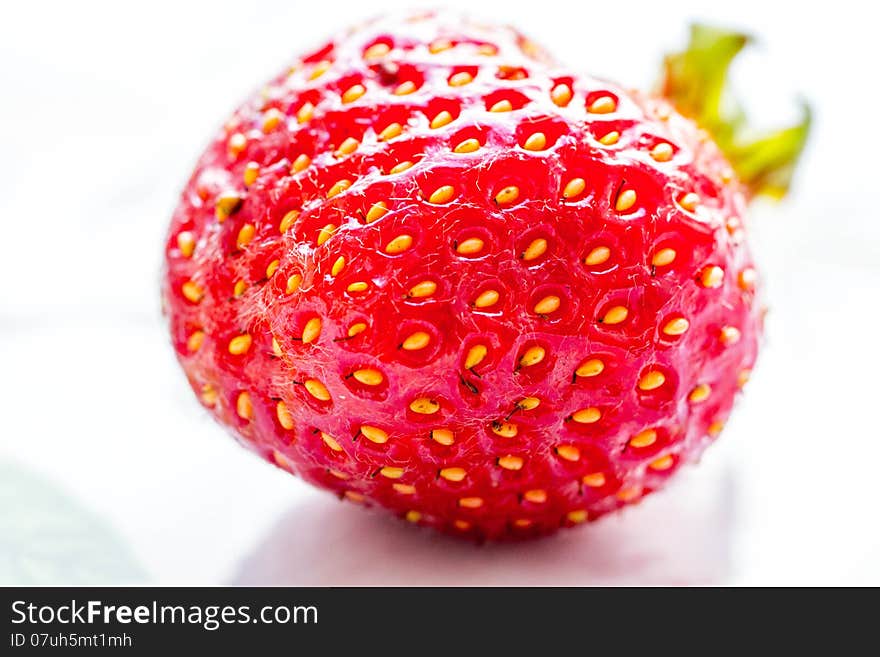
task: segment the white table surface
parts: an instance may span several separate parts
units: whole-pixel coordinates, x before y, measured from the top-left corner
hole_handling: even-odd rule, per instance
[[[292,57],[340,25],[407,2],[278,2],[6,3],[0,11],[0,217],[3,238],[0,281],[0,583],[94,582],[316,584],[608,584],[617,583],[880,584],[880,552],[878,391],[880,387],[880,213],[877,198],[880,146],[875,116],[880,102],[873,70],[880,57],[874,12],[863,2],[836,2],[832,13],[744,0],[707,12],[705,1],[590,5],[544,0],[532,9],[501,1],[481,2],[480,14],[518,24],[564,60],[635,86],[651,80],[661,53],[684,42],[686,20],[697,17],[745,28],[759,35],[766,49],[747,58],[734,80],[753,91],[748,106],[784,118],[791,90],[800,90],[816,107],[815,133],[793,196],[783,205],[754,207],[751,238],[766,277],[771,308],[766,348],[742,402],[721,439],[698,467],[687,468],[667,491],[616,517],[542,542],[475,548],[340,503],[244,453],[200,410],[174,360],[159,314],[157,290],[162,239],[175,199],[200,149],[235,103]]]

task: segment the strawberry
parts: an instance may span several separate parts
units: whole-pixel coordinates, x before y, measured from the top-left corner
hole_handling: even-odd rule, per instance
[[[589,521],[656,490],[718,435],[755,361],[761,334],[761,307],[743,220],[751,194],[783,192],[806,133],[806,123],[748,144],[721,117],[723,68],[746,41],[738,35],[695,27],[690,50],[668,59],[664,89],[670,99],[712,132],[714,140],[665,100],[565,70],[518,32],[430,14],[372,22],[299,59],[235,112],[202,156],[175,211],[167,244],[164,301],[178,358],[202,403],[246,446],[282,468],[355,503],[385,507],[410,521],[477,538],[526,537]],[[713,93],[693,94],[694,82]]]

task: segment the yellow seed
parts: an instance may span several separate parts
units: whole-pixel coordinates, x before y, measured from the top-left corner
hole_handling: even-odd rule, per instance
[[[513,109],[512,103],[508,100],[501,100],[492,105],[489,109],[490,112],[496,113],[512,111]]]
[[[378,42],[366,49],[363,54],[364,59],[368,60],[381,58],[388,54],[392,50],[388,44],[382,42]]]
[[[751,369],[744,369],[738,373],[737,380],[738,386],[741,388],[745,386],[748,382],[750,378],[751,374]]]
[[[228,350],[230,354],[237,355],[241,355],[247,352],[250,348],[253,340],[249,334],[242,334],[231,339],[228,344]]]
[[[337,227],[333,224],[328,224],[321,228],[319,232],[316,240],[317,246],[322,246],[334,233]]]
[[[477,344],[470,348],[466,356],[464,365],[465,369],[471,369],[483,361],[489,351],[486,346],[481,344]]]
[[[350,180],[339,180],[328,190],[327,194],[327,198],[332,198],[348,189],[352,183]]]
[[[302,335],[302,343],[307,344],[314,342],[319,337],[323,323],[319,317],[313,317],[307,321],[304,327]]]
[[[433,295],[437,289],[437,285],[434,281],[426,280],[413,286],[408,292],[408,296],[414,298],[424,298]]]
[[[480,142],[474,138],[470,138],[464,140],[455,146],[453,150],[456,154],[472,153],[478,150],[481,146]]]
[[[605,485],[606,481],[604,473],[598,472],[594,473],[588,474],[582,478],[582,482],[586,485],[593,488],[599,488]]]
[[[280,266],[280,260],[276,259],[268,263],[265,273],[267,279],[272,277],[276,272]]]
[[[389,170],[389,174],[393,175],[394,174],[401,173],[411,168],[415,164],[411,161],[404,161],[397,164]]]
[[[411,247],[413,242],[412,236],[407,234],[402,234],[392,239],[386,246],[384,251],[388,254],[399,254]]]
[[[570,523],[579,524],[585,522],[588,518],[588,511],[581,509],[569,511],[566,515],[566,517]]]
[[[278,109],[272,108],[265,113],[262,128],[263,133],[269,133],[276,129],[281,123],[284,117],[284,116]]]
[[[710,396],[711,388],[708,384],[702,383],[696,386],[690,393],[688,398],[691,403],[698,403],[704,401]]]
[[[357,293],[362,292],[367,290],[369,286],[367,282],[362,281],[358,281],[352,283],[347,286],[347,291],[351,293]]]
[[[635,205],[637,198],[636,192],[631,189],[622,190],[616,199],[615,206],[616,211],[621,212],[627,211]]]
[[[589,105],[588,112],[598,114],[604,114],[614,112],[617,108],[617,103],[613,97],[605,95],[597,98]]]
[[[517,471],[523,467],[524,461],[521,457],[512,455],[506,455],[498,459],[498,465],[503,468],[508,470]]]
[[[464,497],[459,499],[458,504],[461,507],[471,509],[475,509],[480,508],[483,504],[483,499],[480,497]]]
[[[331,276],[336,276],[345,268],[346,261],[344,256],[339,256],[332,266],[331,271]]]
[[[379,428],[369,425],[362,425],[359,430],[363,436],[372,442],[378,444],[384,444],[389,441],[389,436],[387,432]]]
[[[354,503],[362,504],[365,500],[364,495],[354,491],[345,491],[344,498]]]
[[[570,199],[579,196],[585,189],[586,184],[584,178],[572,178],[565,186],[562,194],[564,199]]]
[[[352,375],[357,381],[364,385],[375,386],[380,385],[384,380],[383,374],[377,370],[369,368],[364,368],[353,371]]]
[[[443,39],[444,40],[437,40],[433,42],[429,45],[429,53],[436,54],[450,49],[453,47],[453,43],[447,40]]]
[[[599,265],[605,263],[610,258],[611,250],[606,246],[599,246],[592,249],[585,259],[585,264],[591,266]]]
[[[276,357],[281,358],[283,354],[281,347],[276,338],[273,335],[272,342],[272,349],[273,353]]]
[[[437,129],[446,125],[453,121],[453,117],[449,111],[443,110],[436,115],[430,122],[430,127],[433,129]]]
[[[570,445],[560,445],[556,447],[556,452],[559,457],[570,462],[577,462],[580,458],[580,450],[576,446]]]
[[[540,300],[533,309],[535,314],[542,315],[548,315],[558,310],[561,304],[561,300],[558,296],[552,295],[548,295]]]
[[[666,379],[665,375],[661,372],[657,370],[651,370],[642,375],[638,383],[639,390],[648,391],[654,390],[660,387],[665,383]]]
[[[608,146],[616,144],[619,140],[620,134],[618,131],[611,131],[599,139],[600,143],[604,145]]]
[[[707,432],[710,437],[716,437],[720,434],[724,427],[724,422],[719,420],[718,420],[711,423],[707,429]]]
[[[337,440],[328,434],[321,432],[321,438],[325,445],[333,451],[338,452],[342,451],[342,447]]]
[[[497,303],[500,298],[500,296],[498,292],[494,290],[486,290],[480,294],[474,302],[474,306],[478,308],[484,308],[492,306]]]
[[[243,175],[243,181],[246,186],[250,186],[257,180],[260,170],[259,164],[255,162],[249,162],[246,166]]]
[[[434,414],[440,410],[440,403],[428,397],[418,397],[409,404],[409,409],[416,413],[426,415]]]
[[[662,471],[667,470],[672,466],[674,462],[674,458],[670,455],[665,455],[650,462],[648,467],[654,470],[658,471]]]
[[[383,476],[390,479],[398,479],[402,477],[405,472],[403,468],[399,467],[390,466],[386,466],[380,469],[380,474]]]
[[[496,46],[492,44],[485,43],[481,44],[477,47],[477,53],[484,56],[492,56],[496,55],[498,51]]]
[[[491,429],[494,434],[501,437],[510,438],[515,437],[518,432],[518,428],[516,424],[504,421],[496,421],[491,424]]]
[[[593,359],[588,359],[579,366],[576,371],[576,375],[582,377],[590,377],[598,375],[603,371],[605,366],[603,361],[594,357]]]
[[[546,350],[542,347],[538,345],[534,345],[525,351],[519,360],[519,365],[522,367],[526,367],[535,365],[541,362],[545,358]]]
[[[286,469],[290,469],[291,465],[289,460],[280,452],[277,450],[272,450],[272,458],[276,465],[282,468]]]
[[[456,87],[463,86],[473,81],[473,76],[469,73],[465,71],[461,71],[454,74],[449,78],[448,82],[449,86]]]
[[[371,223],[379,219],[388,212],[388,206],[383,200],[372,205],[365,217],[367,223]]]
[[[722,268],[713,265],[703,269],[700,276],[700,281],[703,287],[710,288],[717,288],[722,285],[724,277],[724,272]]]
[[[635,500],[640,497],[642,491],[640,487],[633,486],[622,489],[615,496],[622,501],[626,502],[630,502]]]
[[[642,448],[647,447],[655,443],[657,439],[657,432],[653,429],[647,429],[640,432],[631,438],[629,442],[630,446],[637,448]]]
[[[218,197],[215,209],[215,216],[221,223],[239,210],[243,202],[243,197],[235,192],[225,192]]]
[[[735,327],[730,326],[726,326],[721,329],[719,337],[723,344],[730,345],[737,343],[741,338],[741,331]]]
[[[422,519],[422,514],[415,510],[411,510],[406,512],[405,519],[409,522],[413,523],[417,523]]]
[[[663,326],[662,331],[665,335],[676,336],[684,334],[689,329],[689,324],[688,320],[682,317],[676,318],[669,321]]]
[[[283,400],[277,402],[276,409],[276,415],[280,425],[286,430],[290,430],[294,428],[294,422],[293,417]]]
[[[620,324],[626,320],[628,316],[628,310],[626,307],[617,305],[611,308],[607,311],[605,315],[600,321],[605,324],[612,325]]]
[[[187,258],[191,257],[195,249],[196,241],[194,234],[189,231],[183,231],[177,235],[177,246],[182,256]]]
[[[331,398],[329,391],[323,383],[315,379],[307,379],[304,383],[304,385],[309,394],[320,401],[329,401]]]
[[[310,80],[314,80],[318,78],[324,74],[331,67],[331,62],[326,60],[322,60],[315,65],[312,70],[309,77]]]
[[[680,199],[679,204],[682,208],[689,212],[694,212],[699,204],[700,202],[700,197],[695,193],[687,193]]]
[[[513,204],[518,199],[520,191],[518,187],[512,185],[502,188],[496,195],[494,199],[495,203],[500,206]]]
[[[195,352],[199,350],[204,342],[205,334],[203,331],[194,331],[188,338],[186,343],[188,351]]]
[[[650,153],[651,157],[656,161],[661,162],[665,162],[670,160],[673,154],[673,148],[669,143],[661,142],[654,146]]]
[[[521,519],[516,519],[512,521],[513,526],[517,528],[524,529],[530,527],[533,523],[532,519],[520,518]]]
[[[349,329],[347,333],[347,337],[353,337],[361,333],[366,330],[367,326],[365,323],[360,322],[352,325]]]
[[[566,107],[571,100],[573,95],[571,87],[563,83],[555,85],[551,91],[551,99],[557,106]]]
[[[254,224],[246,223],[240,228],[237,238],[236,244],[238,249],[242,249],[253,239],[256,230]]]
[[[196,303],[200,302],[204,295],[204,292],[198,284],[190,280],[184,283],[181,287],[182,295],[192,303]]]
[[[333,476],[341,480],[347,480],[351,477],[347,473],[334,469],[329,469],[329,473]]]
[[[311,120],[314,114],[314,110],[315,108],[313,104],[309,102],[305,102],[299,109],[297,113],[297,119],[298,123],[302,124],[307,122]]]
[[[236,412],[242,419],[249,420],[253,419],[253,406],[249,394],[246,392],[240,392],[236,400]]]
[[[542,504],[546,502],[548,497],[547,492],[542,489],[533,489],[523,492],[523,499],[528,502],[535,504]]]
[[[666,266],[670,264],[675,260],[677,253],[673,248],[664,248],[656,251],[652,258],[652,265],[657,266]]]
[[[527,411],[536,408],[540,405],[540,399],[536,397],[526,397],[518,401],[516,405],[519,410]]]
[[[293,274],[288,278],[285,290],[286,294],[291,294],[295,292],[300,286],[302,282],[302,276],[299,274]]]
[[[749,291],[754,289],[757,281],[757,273],[753,268],[749,267],[740,272],[738,279],[738,285],[742,290]]]
[[[545,133],[538,132],[533,134],[524,142],[524,149],[532,151],[538,151],[543,150],[546,146],[547,141]]]
[[[430,335],[426,332],[422,331],[417,331],[407,337],[402,344],[402,348],[405,350],[412,351],[423,349],[430,343],[431,339]]]
[[[442,468],[439,473],[440,477],[452,482],[460,482],[467,476],[467,472],[463,468],[457,467]]]
[[[351,137],[344,140],[340,145],[335,153],[338,158],[344,155],[348,155],[354,152],[358,148],[359,144],[358,140]]]
[[[482,251],[484,247],[484,242],[482,239],[474,237],[475,238],[469,238],[457,244],[456,249],[456,253],[464,255],[473,255]]]
[[[311,163],[311,158],[304,154],[299,154],[295,159],[293,163],[290,171],[294,174],[298,173],[306,169]]]
[[[408,95],[414,93],[418,88],[414,82],[410,80],[403,82],[394,89],[393,94],[399,96]]]
[[[444,204],[450,201],[454,197],[455,189],[450,185],[445,185],[436,189],[429,197],[429,202],[435,204]]]
[[[246,136],[240,133],[235,133],[229,138],[228,145],[229,153],[234,157],[240,154],[245,148],[247,144],[247,140]]]
[[[415,494],[416,490],[415,486],[410,484],[395,483],[391,486],[395,491],[401,494],[410,495]]]
[[[387,141],[399,136],[403,130],[402,124],[395,122],[390,124],[379,133],[378,138],[379,141]]]
[[[452,431],[448,429],[443,428],[431,430],[431,438],[438,443],[445,446],[453,445],[454,441],[454,435]]]
[[[542,238],[537,238],[531,242],[521,256],[523,260],[530,261],[538,258],[544,254],[548,247],[548,243],[546,239]]]
[[[595,407],[589,407],[587,408],[581,409],[572,414],[571,419],[577,423],[586,424],[591,424],[597,422],[601,417],[601,411]]]

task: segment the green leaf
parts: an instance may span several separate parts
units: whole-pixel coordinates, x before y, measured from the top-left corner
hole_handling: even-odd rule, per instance
[[[693,120],[710,134],[729,160],[741,181],[748,187],[752,194],[781,198],[788,191],[796,165],[808,137],[812,113],[806,101],[801,101],[802,117],[796,124],[755,136],[749,127],[746,115],[741,106],[727,91],[728,70],[735,58],[751,40],[748,35],[705,25],[696,24],[691,26],[689,46],[682,52],[667,56],[664,63],[664,73],[660,86],[660,93],[672,102],[678,111]]]

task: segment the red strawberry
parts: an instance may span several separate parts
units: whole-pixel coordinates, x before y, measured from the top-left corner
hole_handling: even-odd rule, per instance
[[[795,159],[806,131],[805,125],[739,150],[732,167],[712,140],[664,101],[557,68],[536,46],[514,31],[428,15],[371,23],[302,58],[236,112],[200,159],[174,216],[169,236],[164,296],[177,355],[201,401],[247,446],[276,464],[351,501],[387,507],[407,519],[459,534],[490,538],[530,536],[595,518],[659,488],[682,463],[693,461],[720,431],[755,360],[761,329],[761,307],[755,300],[756,273],[743,237],[747,193],[786,186],[778,171]],[[728,145],[734,139],[717,117],[720,98],[693,96],[689,80],[717,89],[725,67],[705,68],[708,56],[728,61],[745,42],[737,36],[697,28],[691,51],[669,60],[666,90]]]

